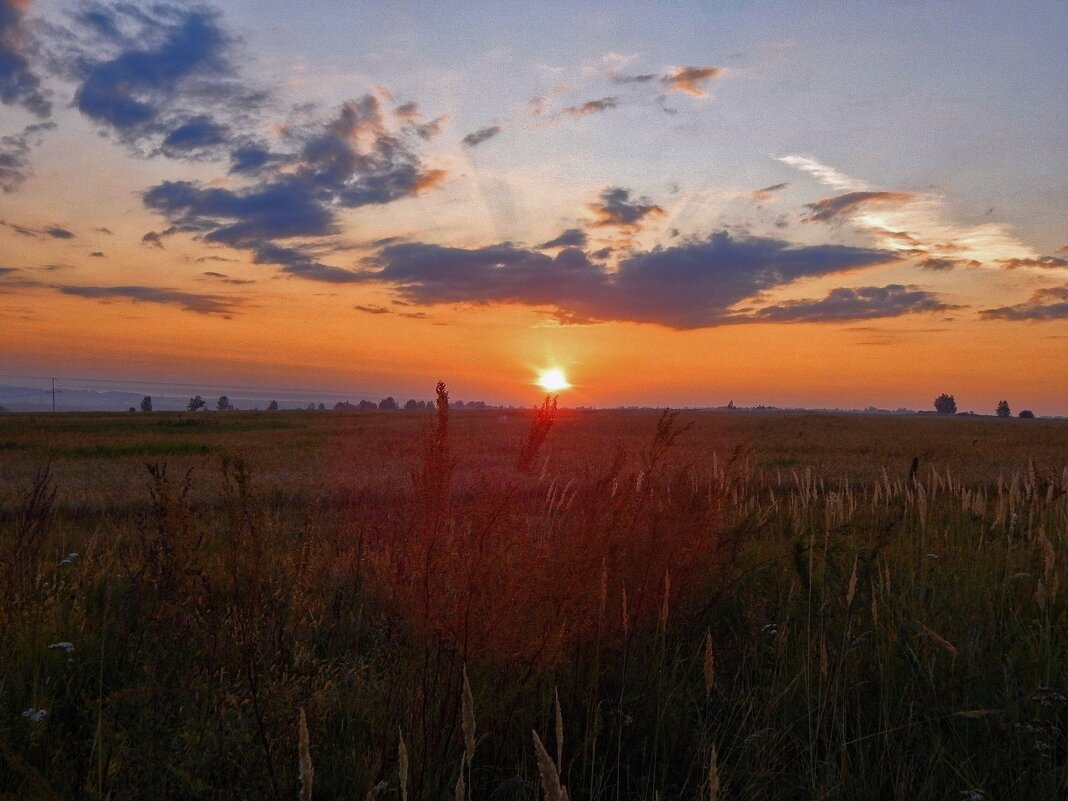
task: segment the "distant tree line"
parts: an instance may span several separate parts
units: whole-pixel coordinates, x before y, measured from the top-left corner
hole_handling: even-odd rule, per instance
[[[941,393],[934,401],[934,407],[937,413],[949,415],[958,414],[973,414],[972,412],[962,413],[958,412],[954,396],[946,393]],[[1000,418],[1007,418],[1011,416],[1011,409],[1007,400],[1000,400],[995,408],[995,415]],[[1018,417],[1024,419],[1036,419],[1034,414],[1030,409],[1025,409],[1019,412]]]

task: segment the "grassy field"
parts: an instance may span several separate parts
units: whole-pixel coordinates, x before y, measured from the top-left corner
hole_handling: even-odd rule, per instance
[[[0,798],[536,799],[627,799],[1049,799],[1068,795],[1068,541],[1068,423],[1042,420],[753,413],[555,412],[316,412],[0,415]]]

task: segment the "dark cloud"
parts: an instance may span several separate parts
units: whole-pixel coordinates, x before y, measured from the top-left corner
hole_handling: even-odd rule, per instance
[[[892,317],[921,312],[945,311],[958,308],[941,302],[936,294],[910,286],[893,284],[881,287],[837,288],[831,290],[825,298],[786,301],[759,309],[748,316],[748,320],[776,322],[820,322],[861,320]]]
[[[751,196],[754,201],[762,203],[771,201],[777,193],[787,188],[790,184],[786,183],[779,183],[770,186],[755,190],[751,192]]]
[[[96,232],[101,233],[107,235],[113,235],[113,231],[106,227],[98,227],[93,229]]]
[[[1015,269],[1021,267],[1034,267],[1050,269],[1058,269],[1068,267],[1068,259],[1050,256],[1044,256],[1036,258],[1025,258],[1007,259],[999,260],[997,263],[1006,269]]]
[[[220,296],[195,294],[176,290],[142,286],[58,286],[54,288],[64,294],[86,298],[105,299],[125,299],[137,302],[177,305],[184,310],[204,314],[214,314],[230,317],[238,303],[233,299]]]
[[[143,194],[144,204],[171,222],[172,229],[196,232],[204,241],[252,251],[255,262],[280,264],[286,272],[314,280],[342,283],[355,280],[352,272],[321,263],[308,245],[281,245],[278,240],[331,237],[339,232],[338,215],[341,209],[385,204],[423,192],[441,181],[445,172],[426,168],[404,134],[415,134],[408,128],[397,134],[389,129],[377,98],[370,95],[344,104],[331,120],[292,131],[288,136],[294,151],[286,154],[271,154],[276,166],[264,167],[254,183],[238,188],[213,187],[190,181],[164,181]]]
[[[1028,301],[1016,305],[980,310],[980,317],[989,320],[994,319],[1020,321],[1037,321],[1068,320],[1068,285],[1065,286],[1041,289],[1034,292]]]
[[[88,255],[95,258],[106,258],[106,255],[101,251],[93,251]]]
[[[72,232],[64,228],[57,225],[47,227],[43,231],[43,233],[50,237],[58,239],[73,239],[76,235]]]
[[[620,187],[611,187],[601,192],[600,201],[588,205],[589,210],[595,214],[597,219],[591,224],[595,227],[615,226],[634,229],[639,228],[644,219],[665,215],[664,209],[645,198],[630,200],[630,190]]]
[[[699,98],[706,97],[706,92],[700,87],[705,83],[723,73],[722,68],[711,66],[696,67],[695,66],[677,68],[660,80],[668,91],[674,91],[686,93]]]
[[[958,259],[941,257],[941,258],[930,257],[920,261],[919,266],[923,269],[933,271],[949,271],[959,267],[977,267],[981,265],[978,261],[971,259]]]
[[[579,105],[570,106],[563,109],[562,114],[566,114],[573,117],[580,117],[603,112],[615,108],[618,103],[618,98],[610,96],[595,100],[588,101]]]
[[[806,204],[811,212],[807,219],[811,221],[827,222],[849,216],[864,206],[876,204],[899,204],[911,201],[916,197],[910,193],[893,191],[857,191],[821,200],[811,204]]]
[[[160,232],[154,231],[150,231],[143,235],[140,242],[144,245],[156,248],[163,249],[164,247],[162,240],[164,235]]]
[[[248,137],[235,132],[247,129],[267,98],[263,92],[249,88],[240,77],[235,54],[237,43],[221,26],[219,12],[204,5],[112,4],[91,3],[71,15],[70,28],[57,37],[59,51],[52,57],[56,70],[77,84],[73,103],[84,115],[142,155],[158,153],[181,159],[219,158]]]
[[[202,276],[230,285],[250,285],[257,282],[252,279],[240,279],[231,277],[226,274],[213,271],[204,271]]]
[[[208,261],[217,262],[235,262],[235,259],[223,257],[215,255],[208,256],[196,257],[196,263],[203,263]]]
[[[4,267],[0,266],[0,276],[9,275],[18,272],[18,268]]]
[[[500,126],[495,125],[493,126],[485,127],[468,134],[461,140],[463,144],[469,147],[474,147],[498,135],[502,130]]]
[[[549,249],[567,247],[585,248],[588,241],[588,237],[585,231],[577,228],[572,228],[564,231],[556,237],[535,247],[538,249]]]
[[[52,122],[27,125],[20,133],[0,137],[0,191],[7,193],[13,192],[30,174],[29,158],[32,148],[40,144],[43,132],[54,129],[56,125]],[[0,48],[0,59],[2,59],[2,48]]]
[[[611,79],[614,83],[621,84],[638,84],[651,82],[661,77],[653,72],[649,74],[623,75],[619,74],[612,74]]]
[[[385,307],[377,305],[356,305],[353,309],[366,313],[376,315],[388,314],[392,313],[391,310]]]
[[[420,243],[407,243],[384,248],[377,256],[378,269],[362,274],[363,280],[390,284],[405,302],[422,305],[442,303],[508,303],[555,309],[559,319],[570,321],[610,320],[650,323],[678,329],[691,329],[749,321],[747,313],[733,311],[734,305],[801,278],[833,274],[894,261],[894,254],[884,251],[835,245],[795,246],[780,240],[757,237],[736,238],[723,231],[705,239],[629,255],[612,272],[574,247],[562,250],[554,257],[506,243],[472,250]]]
[[[19,105],[41,118],[48,117],[52,110],[46,93],[41,87],[40,80],[31,67],[28,56],[27,28],[24,22],[25,0],[0,0],[0,103],[7,105]]]
[[[9,228],[16,233],[20,235],[32,238],[38,238],[41,232],[18,224],[9,222],[5,220],[0,220],[0,225]]]

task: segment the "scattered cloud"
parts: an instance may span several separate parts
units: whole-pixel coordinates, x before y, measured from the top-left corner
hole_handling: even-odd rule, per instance
[[[540,250],[568,247],[585,248],[588,241],[588,237],[585,231],[578,228],[572,228],[564,231],[556,237],[535,247]]]
[[[386,307],[378,305],[354,305],[354,309],[368,314],[379,315],[392,313],[391,310]]]
[[[1014,305],[981,310],[979,314],[981,318],[989,320],[1037,321],[1068,320],[1068,285],[1064,286],[1040,289],[1034,292],[1028,301]]]
[[[19,133],[0,137],[0,191],[7,194],[14,191],[31,175],[29,161],[32,148],[40,144],[43,138],[43,132],[56,128],[54,121],[28,125]],[[4,56],[0,46],[0,60]],[[3,8],[3,0],[0,0],[0,9]]]
[[[569,106],[563,109],[561,113],[574,117],[582,117],[603,112],[615,108],[618,103],[618,97],[610,96],[599,99],[591,100],[581,104]]]
[[[51,238],[67,240],[68,239],[72,239],[76,237],[74,233],[67,229],[57,225],[53,225],[43,229],[43,233]]]
[[[162,241],[164,234],[156,231],[150,231],[142,236],[141,243],[144,245],[160,249],[165,248]]]
[[[661,77],[657,73],[652,73],[629,75],[615,73],[610,75],[610,79],[615,83],[624,85],[629,84],[645,84],[656,80]]]
[[[922,260],[918,265],[923,269],[931,271],[949,271],[959,267],[968,267],[973,268],[981,266],[980,262],[973,259],[958,259],[942,257],[937,259],[932,257]]]
[[[106,227],[98,227],[93,229],[95,232],[107,235],[113,235],[113,231]]]
[[[68,28],[55,36],[54,69],[77,84],[73,103],[80,112],[141,155],[160,153],[172,158],[187,159],[220,158],[239,142],[248,138],[239,131],[248,129],[268,97],[264,92],[249,87],[241,78],[236,40],[222,28],[219,12],[205,5],[107,4],[92,2],[70,14]]]
[[[883,191],[857,191],[825,199],[806,205],[811,211],[808,220],[813,221],[828,222],[845,218],[849,218],[862,209],[872,205],[907,203],[915,199],[915,195],[905,192]]]
[[[228,318],[239,304],[238,300],[221,296],[196,294],[170,289],[142,286],[58,286],[54,288],[64,294],[81,297],[106,300],[123,299],[138,302],[175,305],[184,310],[209,315],[221,315]]]
[[[498,135],[502,130],[501,126],[496,125],[485,127],[468,134],[461,140],[463,144],[469,147],[474,147]]]
[[[694,66],[676,68],[662,78],[661,83],[666,87],[667,91],[683,92],[698,98],[704,98],[708,94],[703,90],[702,85],[723,73],[723,69],[718,67],[710,66],[695,67]]]
[[[0,276],[9,275],[18,272],[18,268],[0,266]]]
[[[881,287],[837,288],[831,290],[825,298],[792,300],[764,307],[752,313],[747,319],[755,321],[782,322],[837,322],[896,317],[912,313],[946,311],[958,308],[941,302],[936,294],[911,286],[892,284]]]
[[[213,271],[204,271],[202,276],[230,285],[249,285],[257,283],[254,279],[245,279],[233,278],[226,274]]]
[[[21,106],[39,118],[47,118],[51,112],[51,104],[38,76],[31,67],[28,54],[28,32],[24,17],[24,10],[27,4],[26,0],[0,0],[0,104]]]
[[[599,202],[588,204],[587,208],[595,215],[595,220],[590,224],[595,227],[607,227],[614,226],[634,230],[638,229],[644,220],[665,215],[665,210],[645,197],[631,200],[629,190],[621,187],[610,187],[602,191]]]
[[[894,261],[894,255],[885,251],[836,245],[796,246],[781,240],[758,237],[733,237],[724,231],[703,239],[690,241],[673,247],[633,253],[622,259],[614,271],[593,261],[576,248],[566,248],[554,256],[504,243],[471,250],[423,243],[407,243],[384,248],[375,259],[378,269],[363,273],[362,280],[390,284],[404,302],[422,305],[445,303],[504,303],[553,308],[561,321],[623,321],[655,324],[677,329],[692,329],[751,321],[751,311],[737,312],[733,307],[743,301],[756,300],[764,293],[802,278],[834,274]]]
[[[1014,269],[1022,267],[1028,267],[1050,269],[1060,269],[1068,267],[1068,259],[1050,256],[1043,256],[1034,258],[1022,258],[1004,259],[998,260],[998,264],[1006,269]]]
[[[205,185],[190,181],[163,181],[143,194],[144,205],[164,216],[177,230],[196,231],[204,241],[252,251],[254,262],[280,264],[285,272],[316,280],[336,282],[352,280],[352,272],[320,263],[309,245],[279,245],[278,240],[331,237],[339,233],[339,210],[386,204],[427,191],[446,177],[444,171],[426,167],[404,134],[412,132],[409,126],[393,131],[377,97],[370,95],[343,104],[331,119],[292,130],[288,135],[293,151],[275,155],[275,164],[264,169],[254,183],[238,188]]]
[[[784,190],[789,187],[789,183],[784,182],[765,187],[761,189],[757,189],[750,193],[751,198],[756,202],[761,203],[765,203],[773,201],[776,194]]]
[[[105,252],[100,251],[93,251],[89,253],[90,257],[97,258],[106,258]]]

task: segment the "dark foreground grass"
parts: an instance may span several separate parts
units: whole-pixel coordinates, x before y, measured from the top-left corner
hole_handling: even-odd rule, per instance
[[[1014,421],[912,421],[797,417],[745,422],[630,415],[567,417],[563,412],[532,459],[529,418],[363,415],[205,418],[171,442],[219,451],[135,452],[165,418],[145,415],[123,429],[60,416],[62,431],[6,429],[0,532],[0,795],[10,798],[294,798],[300,785],[298,720],[306,712],[314,798],[450,798],[463,775],[463,798],[541,798],[533,730],[544,744],[546,776],[556,770],[571,799],[706,799],[716,783],[721,798],[1049,799],[1068,793],[1068,614],[1063,577],[1066,523],[1064,430],[1046,422],[1041,438]],[[474,710],[463,700],[465,666]]]

